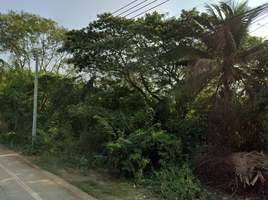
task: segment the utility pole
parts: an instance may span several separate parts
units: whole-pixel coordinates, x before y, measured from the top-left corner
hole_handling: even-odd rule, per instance
[[[37,114],[37,104],[38,88],[38,51],[36,50],[35,52],[36,56],[36,57],[35,61],[36,60],[35,77],[34,94],[34,99],[33,114],[33,118],[32,135],[32,147],[34,143],[36,138],[36,130]]]

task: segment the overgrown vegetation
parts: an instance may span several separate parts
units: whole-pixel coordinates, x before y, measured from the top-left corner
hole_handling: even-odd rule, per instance
[[[88,27],[78,30],[72,30],[63,35],[63,29],[54,35],[57,40],[48,47],[57,50],[57,56],[70,55],[69,59],[62,59],[61,65],[71,66],[78,70],[76,75],[66,76],[44,68],[39,72],[37,138],[32,148],[31,139],[34,76],[31,70],[17,65],[25,55],[13,56],[10,63],[3,62],[0,69],[0,142],[15,146],[20,144],[22,153],[30,155],[34,154],[57,157],[66,162],[81,169],[106,168],[120,175],[120,179],[134,182],[137,186],[150,188],[151,192],[160,199],[193,199],[210,198],[204,196],[203,187],[198,178],[204,183],[204,170],[196,158],[215,155],[224,157],[234,152],[256,150],[260,152],[267,152],[267,130],[266,107],[267,97],[266,86],[268,43],[262,38],[253,37],[248,34],[248,28],[253,20],[267,8],[266,4],[249,11],[246,3],[238,4],[220,2],[219,6],[208,6],[209,12],[201,14],[194,9],[190,11],[183,10],[181,17],[168,19],[158,13],[148,14],[143,18],[135,20],[118,17],[105,13],[100,15],[98,20],[90,23]],[[28,20],[33,20],[30,14],[21,13],[21,17],[12,17],[12,12],[2,18],[0,43],[3,51],[10,50],[4,40],[8,35],[1,33],[7,29],[12,33],[10,23],[16,23],[26,16]],[[21,43],[26,36],[22,35],[21,40],[14,40],[12,48],[18,48],[21,52]],[[49,23],[53,27],[54,22],[38,19],[45,23]],[[221,175],[214,170],[212,176]],[[37,37],[47,32],[37,32]],[[60,65],[55,65],[58,73]],[[206,170],[213,165],[207,164]],[[221,179],[225,183],[228,179]],[[11,20],[8,24],[7,17]]]

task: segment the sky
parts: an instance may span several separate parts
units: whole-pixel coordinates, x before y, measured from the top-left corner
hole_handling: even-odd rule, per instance
[[[120,16],[124,16],[128,14],[127,18],[131,18],[147,10],[147,13],[156,11],[160,13],[169,13],[170,18],[171,16],[179,17],[182,9],[190,10],[195,6],[200,12],[205,11],[204,7],[206,3],[211,4],[220,2],[217,0],[135,0],[137,1],[131,0],[0,0],[1,3],[0,12],[4,14],[11,10],[18,11],[22,10],[26,12],[39,15],[42,17],[49,18],[55,21],[60,25],[70,30],[73,29],[80,29],[87,26],[91,22],[98,19],[96,15],[106,12],[114,13],[115,16],[121,14]],[[268,14],[264,17],[264,19],[255,23],[251,30],[252,31],[251,35],[260,36],[264,37],[268,36]],[[262,0],[249,0],[249,7],[255,7],[268,1]],[[131,3],[132,4],[115,13],[114,12]],[[140,4],[140,5],[132,9],[132,7],[137,5]],[[148,10],[153,7],[155,7],[154,9]],[[143,10],[139,8],[144,7]],[[138,16],[140,17],[145,14]]]

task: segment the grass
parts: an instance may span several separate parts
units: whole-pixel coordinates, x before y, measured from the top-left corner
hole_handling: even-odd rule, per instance
[[[105,185],[101,185],[94,181],[87,181],[85,182],[78,182],[74,183],[75,185],[84,191],[98,198],[103,199],[143,199],[144,195],[148,199],[154,199],[152,198],[148,198],[148,194],[144,194],[144,191],[141,191],[141,189],[133,189],[130,185],[126,183],[122,183],[114,182],[110,184]]]
[[[110,173],[103,169],[89,169],[85,170],[84,168],[78,169],[61,161],[55,157],[47,157],[49,156],[39,158],[35,157],[32,161],[44,169],[59,176],[82,190],[92,196],[98,199],[105,200],[140,200],[142,199],[157,200],[161,199],[152,195],[148,189],[134,187],[134,184],[130,182],[122,181],[114,174]],[[203,193],[205,195],[199,200],[223,200],[221,199],[230,200],[234,200],[239,198],[232,198],[222,193],[214,194],[213,189],[208,189],[207,187],[207,191]]]
[[[114,171],[110,171],[106,169],[90,169],[84,166],[84,167],[79,168],[68,162],[64,162],[60,159],[50,154],[45,156],[27,156],[27,158],[37,165],[41,167],[45,170],[50,172],[58,176],[79,188],[90,195],[98,199],[107,200],[138,200],[145,199],[154,200],[161,199],[152,195],[149,190],[147,190],[144,188],[139,188],[135,187],[133,183],[127,181],[123,178],[120,179],[118,172]],[[200,200],[230,200],[241,199],[239,198],[233,198],[225,194],[220,191],[218,194],[214,194],[214,189],[210,188],[205,193],[204,191],[203,196]],[[12,146],[11,148],[16,151],[25,155],[25,149],[23,152],[21,147],[17,146]]]
[[[36,164],[40,166],[44,169],[54,174],[55,174],[69,182],[95,198],[105,200],[136,200],[145,199],[156,200],[160,198],[155,197],[147,190],[143,188],[139,188],[135,187],[133,183],[129,182],[125,182],[121,181],[119,177],[108,171],[103,169],[87,169],[83,168],[79,169],[66,163],[55,157],[48,156],[44,157],[37,157],[32,157],[32,161]]]
[[[19,153],[24,155],[30,161],[39,166],[45,170],[50,172],[60,177],[70,183],[76,186],[85,192],[94,197],[98,199],[107,200],[138,200],[142,199],[157,200],[160,198],[155,197],[147,190],[143,188],[134,187],[134,184],[125,180],[120,178],[119,174],[115,171],[110,171],[106,169],[91,169],[84,167],[78,168],[72,164],[67,162],[63,162],[62,160],[57,157],[50,154],[46,154],[42,156],[30,156],[34,153],[31,148],[25,148],[24,146],[16,145],[9,145],[9,149],[10,148]]]

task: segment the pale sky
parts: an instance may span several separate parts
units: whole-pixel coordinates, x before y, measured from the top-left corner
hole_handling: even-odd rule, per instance
[[[106,12],[110,12],[112,13],[134,1],[132,0],[0,0],[1,4],[0,8],[0,12],[4,14],[10,10],[19,11],[23,10],[28,13],[37,14],[42,17],[49,18],[55,21],[60,25],[70,30],[73,29],[80,29],[87,26],[91,22],[97,19],[97,15]],[[152,12],[156,11],[160,13],[165,13],[169,12],[169,16],[174,16],[179,17],[181,10],[184,9],[188,10],[196,6],[198,11],[205,11],[204,7],[206,2],[207,4],[218,3],[218,0],[144,0],[136,0],[135,2],[125,8],[114,14],[115,15],[119,14],[127,10],[136,5],[140,4],[140,5],[119,16],[124,16],[132,12],[134,13],[126,17],[129,18],[133,17],[159,4],[165,3],[147,12]],[[268,13],[264,19],[255,23],[251,30],[254,30],[264,24],[267,23],[266,25],[251,33],[252,35],[263,36],[268,36]],[[249,6],[254,7],[267,2],[263,0],[249,0]],[[145,6],[145,7],[136,12],[133,11]]]

